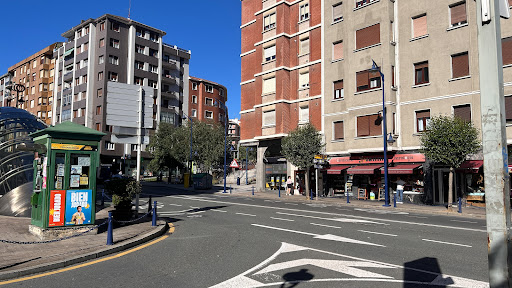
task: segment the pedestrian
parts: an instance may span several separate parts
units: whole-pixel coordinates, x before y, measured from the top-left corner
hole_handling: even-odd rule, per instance
[[[407,183],[404,181],[400,179],[402,178],[398,177],[396,183],[397,186],[396,191],[397,203],[402,204],[403,204],[403,195],[404,185]]]
[[[291,176],[288,176],[288,179],[286,183],[287,187],[287,191],[286,195],[292,195],[293,181],[291,178]]]

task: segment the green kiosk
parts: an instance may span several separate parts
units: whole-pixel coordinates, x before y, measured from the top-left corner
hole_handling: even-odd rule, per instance
[[[107,134],[70,122],[66,122],[29,134],[33,137],[36,153],[34,163],[34,192],[31,199],[32,210],[30,231],[42,238],[47,238],[48,234],[56,234],[51,232],[47,233],[57,227],[88,225],[95,224],[96,175],[99,164],[99,141]]]

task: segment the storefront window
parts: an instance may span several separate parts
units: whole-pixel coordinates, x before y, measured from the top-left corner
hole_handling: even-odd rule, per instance
[[[90,155],[80,154],[71,154],[70,179],[70,183],[68,187],[78,189],[89,189],[90,169]]]

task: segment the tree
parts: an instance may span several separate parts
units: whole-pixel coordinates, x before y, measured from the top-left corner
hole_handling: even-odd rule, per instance
[[[186,142],[187,138],[184,134],[185,131],[180,127],[176,127],[170,123],[161,122],[155,134],[151,137],[149,147],[153,157],[149,165],[149,169],[154,172],[160,171],[166,169],[170,169],[182,165],[184,158],[187,162],[189,154],[186,153],[186,149],[190,145]]]
[[[466,159],[468,155],[476,153],[480,149],[481,145],[479,138],[479,130],[475,128],[471,122],[467,122],[457,117],[443,116],[431,117],[427,130],[421,136],[420,140],[422,152],[428,158],[437,163],[445,165],[450,167],[449,178],[449,182],[448,209],[451,210],[453,199],[453,174],[455,169],[459,167]]]
[[[243,146],[240,146],[239,149],[239,158],[240,162],[244,162],[245,163],[246,158],[250,164],[256,162],[257,158],[257,148],[255,147],[249,147],[249,149],[248,153],[246,153],[247,147]],[[248,156],[247,158],[245,157]]]
[[[323,146],[321,136],[313,125],[309,123],[298,127],[294,130],[290,132],[290,134],[282,139],[281,150],[282,148],[282,153],[286,158],[290,162],[301,169],[306,169],[306,195],[310,198],[309,177],[309,170],[313,163],[314,157],[320,153]]]
[[[201,170],[202,171],[209,172],[214,166],[218,166],[223,161],[224,147],[224,129],[221,125],[215,124],[214,125],[201,122],[194,122],[193,127],[193,160],[196,161]]]

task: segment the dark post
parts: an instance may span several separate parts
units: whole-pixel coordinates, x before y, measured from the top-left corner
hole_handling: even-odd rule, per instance
[[[156,219],[157,209],[156,205],[157,207],[157,201],[154,201],[152,216],[152,225],[153,227],[157,226],[156,223]]]
[[[112,213],[113,212],[109,211],[108,222],[108,226],[107,241],[107,245],[113,245],[113,236]]]
[[[462,206],[461,197],[459,197],[458,200],[458,213],[462,213]]]
[[[254,186],[252,186],[252,194],[254,197]]]
[[[150,196],[149,199],[148,204],[148,208],[147,212],[153,211],[152,210],[152,196]]]
[[[394,206],[396,209],[396,194],[394,194],[393,199]]]
[[[348,188],[346,192],[345,195],[346,193],[346,199],[348,205],[350,203],[349,198],[349,193]]]
[[[278,196],[280,199],[281,195],[281,185],[280,184],[282,183],[278,183],[279,185],[278,184],[278,189],[279,193],[278,191]]]

